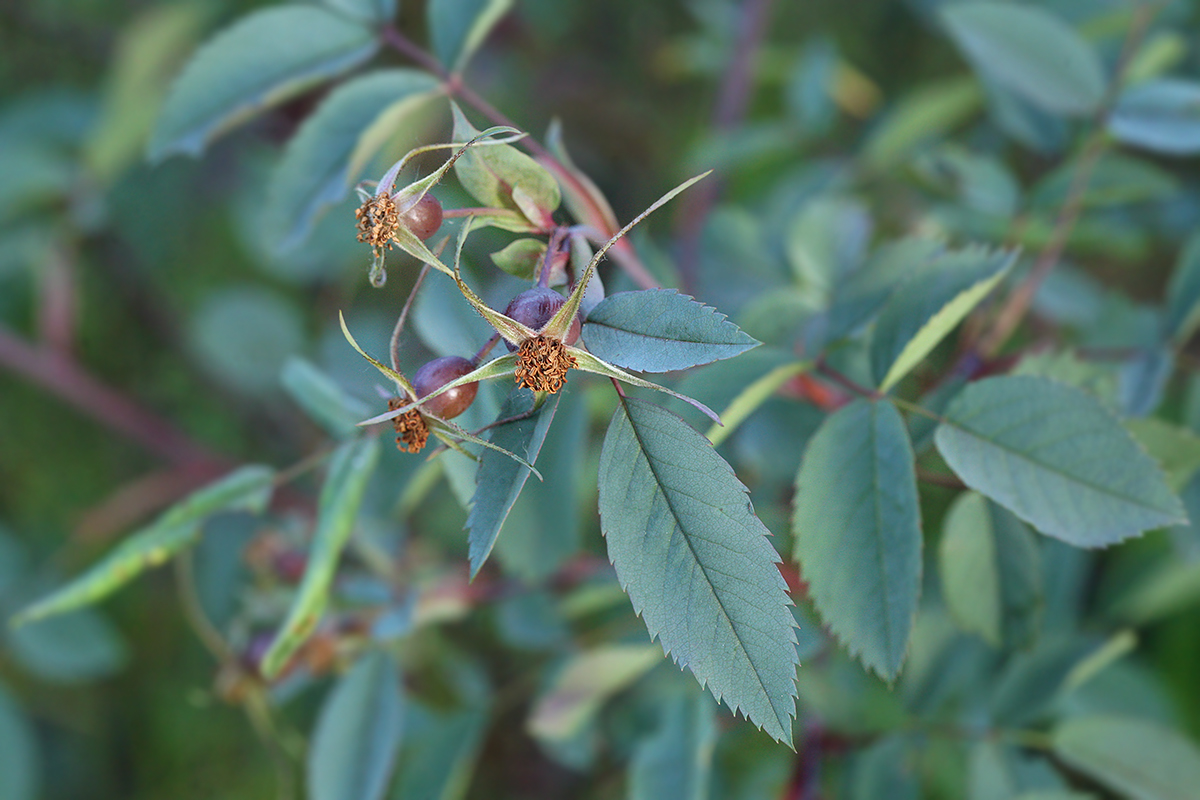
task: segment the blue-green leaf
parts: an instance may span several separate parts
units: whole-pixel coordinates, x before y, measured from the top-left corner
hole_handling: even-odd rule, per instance
[[[622,367],[643,372],[665,372],[683,369],[738,355],[760,344],[719,312],[671,289],[651,289],[610,295],[598,304],[588,315],[582,334],[589,351],[604,360]]]
[[[430,0],[427,10],[430,37],[434,53],[442,64],[453,73],[461,73],[471,56],[476,51],[499,20],[512,8],[513,0]]]
[[[1153,528],[1184,522],[1185,516],[1180,500],[1172,493],[1158,467],[1093,395],[1049,380],[1033,377],[1002,377],[982,380],[967,386],[950,404],[935,435],[936,446],[949,465],[967,485],[1003,505],[1043,533],[1081,547],[1104,547]]]
[[[365,490],[378,462],[380,451],[379,439],[373,438],[346,442],[335,453],[318,500],[318,515],[307,567],[288,614],[269,649],[263,656],[261,670],[268,679],[278,674],[291,656],[315,629],[324,610],[341,553],[352,532]]]
[[[413,69],[393,69],[373,72],[354,78],[335,89],[305,121],[288,146],[272,177],[267,212],[267,222],[278,250],[286,251],[302,243],[322,211],[344,199],[351,185],[363,176],[349,173],[351,157],[364,130],[383,113],[403,101],[415,108],[433,95],[438,85],[434,77],[425,72]],[[354,221],[347,219],[344,224],[352,226]]]
[[[33,730],[19,708],[0,686],[0,800],[36,800],[39,794],[41,760]]]
[[[490,555],[502,527],[530,474],[529,468],[494,450],[486,449],[481,452],[476,478],[477,486],[466,525],[469,532],[469,555],[472,579]],[[551,396],[535,409],[535,394],[527,389],[517,388],[512,391],[502,406],[498,420],[528,415],[521,419],[493,427],[489,440],[495,445],[521,457],[531,464],[536,461],[557,407],[560,395]]]
[[[1140,719],[1104,716],[1088,716],[1068,720],[1053,731],[1053,752],[1066,764],[1123,795],[1136,800],[1192,800],[1200,783],[1200,752],[1194,743],[1179,732]]]
[[[781,742],[790,742],[795,699],[796,637],[785,584],[775,565],[779,557],[767,539],[768,531],[753,513],[744,485],[705,439],[674,414],[639,400],[623,398],[610,424],[601,452],[599,472],[599,505],[602,528],[618,578],[650,632],[681,666],[688,667],[711,692]]]
[[[20,626],[10,632],[8,637],[12,655],[26,670],[45,681],[68,684],[80,683],[112,675],[124,665],[127,657],[126,646],[114,626],[93,610],[84,608]]]
[[[947,513],[943,535],[939,547],[939,567],[944,599],[955,619],[964,630],[976,633],[994,647],[1027,645],[1036,635],[1042,602],[1040,557],[1032,533],[1019,519],[977,493],[969,492],[959,496]]]
[[[872,372],[882,391],[888,390],[923,359],[1003,278],[1015,260],[1015,253],[972,247],[944,254],[923,266],[890,297],[880,313],[871,342],[870,353]]]
[[[251,13],[213,37],[197,51],[173,86],[149,143],[149,157],[156,161],[174,153],[199,155],[211,140],[263,109],[278,104],[317,83],[348,70],[369,58],[379,45],[371,30],[339,14],[319,7],[300,5],[280,5]]]
[[[243,510],[260,513],[271,496],[273,471],[264,466],[247,466],[192,494],[160,516],[153,524],[129,536],[98,563],[64,587],[20,612],[14,619],[14,624],[25,623],[93,604],[120,588],[146,569],[163,563],[180,550],[195,543],[205,519],[215,513],[234,510]]]
[[[1167,308],[1165,324],[1165,332],[1175,343],[1184,344],[1200,325],[1200,234],[1196,234],[1189,239],[1179,256],[1167,288]]]
[[[281,376],[281,381],[286,391],[305,412],[331,434],[340,438],[347,438],[358,431],[357,422],[369,413],[368,407],[361,401],[349,395],[329,376],[307,360],[293,356],[285,363]]]
[[[898,674],[906,654],[920,593],[922,544],[913,453],[902,418],[891,402],[856,401],[830,416],[809,442],[798,475],[793,525],[795,553],[817,609],[838,638],[871,669],[890,681]]]
[[[1103,99],[1106,80],[1098,55],[1075,31],[1059,18],[1040,8],[996,2],[944,5],[940,14],[952,38],[979,72],[1048,112],[1070,115],[1081,115],[1093,112]]]
[[[892,734],[876,742],[857,755],[853,763],[853,779],[850,800],[877,800],[885,797],[889,800],[918,800],[920,787],[917,777],[914,743],[910,738],[902,734]]]
[[[408,705],[405,717],[405,740],[396,769],[396,783],[389,800],[461,800],[469,787],[487,728],[488,716],[486,702],[471,701],[467,707],[449,711],[435,710],[413,702]]]
[[[352,18],[363,22],[375,24],[386,23],[394,18],[397,10],[397,0],[323,0],[324,4],[330,8],[343,13]]]
[[[404,708],[399,667],[392,656],[375,650],[367,654],[341,679],[326,700],[317,722],[307,762],[310,800],[379,800],[384,796],[401,741]]]
[[[1109,132],[1123,143],[1170,155],[1188,155],[1200,152],[1200,83],[1176,79],[1161,79],[1131,87],[1122,94],[1108,120]]]
[[[686,694],[680,693],[666,701],[659,730],[639,743],[634,752],[630,769],[628,799],[633,800],[705,800],[709,795],[708,788],[713,752],[717,736],[713,702],[703,693]]]

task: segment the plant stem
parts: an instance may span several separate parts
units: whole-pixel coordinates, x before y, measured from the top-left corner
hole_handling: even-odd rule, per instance
[[[822,358],[817,360],[815,367],[818,372],[852,393],[869,399],[876,400],[882,399],[885,395],[879,391],[862,386],[831,367]]]

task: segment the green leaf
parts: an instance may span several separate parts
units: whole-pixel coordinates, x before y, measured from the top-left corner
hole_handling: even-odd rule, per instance
[[[1002,377],[982,380],[967,386],[949,405],[935,435],[936,446],[949,465],[967,485],[996,501],[1043,533],[1081,547],[1104,547],[1153,528],[1182,522],[1186,518],[1180,501],[1171,491],[1157,466],[1094,396],[1059,383],[1037,377]]]
[[[281,381],[285,389],[295,402],[316,422],[331,434],[340,438],[346,438],[357,432],[356,424],[369,410],[363,402],[349,395],[329,376],[307,360],[293,356],[285,363],[281,376]]]
[[[1131,87],[1122,94],[1108,120],[1108,131],[1121,142],[1167,155],[1183,156],[1200,152],[1200,83],[1176,79],[1160,79]]]
[[[519,238],[509,244],[501,250],[491,254],[492,261],[501,269],[510,274],[523,280],[535,280],[544,259],[547,247],[546,242],[538,239],[530,238]]]
[[[1200,467],[1200,436],[1185,427],[1174,425],[1158,418],[1145,418],[1127,421],[1124,426],[1158,463],[1165,474],[1169,487],[1176,492],[1182,491]]]
[[[469,60],[501,18],[510,11],[514,0],[430,0],[427,9],[429,32],[432,48],[439,61],[452,73],[461,73]]]
[[[1170,173],[1146,160],[1116,153],[1107,153],[1096,162],[1081,200],[1084,208],[1100,208],[1166,200],[1180,189],[1179,181]],[[1064,164],[1038,183],[1029,201],[1031,208],[1054,214],[1065,205],[1078,170],[1077,159]]]
[[[940,13],[951,37],[978,71],[998,85],[1011,90],[1045,111],[1066,115],[1083,115],[1093,112],[1103,99],[1106,82],[1104,71],[1096,53],[1076,32],[1059,18],[1040,8],[993,2],[945,5]]]
[[[213,139],[267,107],[276,105],[318,83],[342,73],[370,58],[379,45],[371,30],[336,13],[315,6],[281,5],[253,12],[213,37],[197,51],[172,87],[148,147],[150,160],[158,161],[176,152],[198,156]]]
[[[41,765],[41,760],[37,742],[32,727],[16,704],[0,686],[0,800],[35,800],[39,796]]]
[[[1190,237],[1179,256],[1167,288],[1167,308],[1164,326],[1166,334],[1173,341],[1179,344],[1184,344],[1200,325],[1200,233]]]
[[[1078,638],[1041,640],[1035,650],[1017,653],[1009,660],[991,692],[990,703],[993,717],[997,724],[1008,727],[1016,727],[1033,723],[1046,714],[1051,703],[1065,691],[1071,674],[1081,664],[1097,649],[1095,642]]]
[[[404,746],[396,767],[396,783],[389,800],[460,800],[466,795],[487,729],[488,717],[486,703],[473,701],[466,707],[452,711],[436,711],[414,702],[406,709]]]
[[[649,403],[623,397],[607,432],[599,461],[599,506],[602,530],[619,580],[650,631],[679,665],[689,668],[703,685],[778,741],[790,742],[795,699],[796,639],[786,586],[775,565],[779,559],[735,474],[704,438],[674,415]]]
[[[341,553],[352,532],[365,490],[378,462],[380,450],[379,439],[372,438],[344,443],[335,453],[319,497],[316,525],[306,569],[287,616],[262,660],[261,672],[268,680],[276,676],[316,627],[325,608]]]
[[[1068,720],[1053,731],[1054,753],[1066,764],[1121,794],[1135,800],[1191,800],[1200,784],[1200,753],[1195,744],[1178,732],[1139,719],[1103,716],[1090,716]]]
[[[566,740],[577,734],[598,711],[607,699],[630,685],[663,660],[658,647],[642,645],[604,645],[573,656],[565,664],[548,689],[534,704],[527,722],[528,731],[540,739],[556,741]]]
[[[966,492],[958,497],[946,515],[943,534],[939,547],[939,565],[944,599],[949,609],[964,630],[978,634],[994,647],[1024,647],[1036,637],[1043,598],[1041,592],[1042,571],[1037,545],[1029,529],[1015,516],[976,493]]]
[[[876,742],[857,755],[854,761],[853,781],[850,796],[851,800],[875,800],[886,797],[890,800],[918,800],[920,787],[917,779],[914,748],[911,739],[901,734],[892,734]]]
[[[404,707],[399,666],[388,653],[373,651],[361,657],[355,665],[337,684],[326,700],[316,724],[307,763],[310,800],[380,800],[386,791],[401,741]]]
[[[502,527],[530,474],[529,468],[498,452],[489,449],[481,452],[476,476],[477,486],[466,525],[469,532],[469,556],[472,579],[476,576],[491,552]],[[531,464],[535,462],[544,442],[560,398],[557,393],[538,405],[538,398],[528,389],[516,388],[507,397],[498,416],[499,421],[528,414],[522,419],[499,425],[491,430],[490,442],[523,458]]]
[[[397,9],[397,0],[323,0],[324,4],[330,8],[362,22],[377,24],[387,23],[395,17]]]
[[[966,317],[1005,276],[1015,260],[1015,253],[1008,251],[991,251],[975,246],[963,250],[944,254],[921,268],[890,297],[880,313],[870,345],[870,356],[872,371],[881,391],[887,391],[925,357],[962,319]]]
[[[793,526],[795,553],[817,609],[841,642],[869,668],[890,681],[896,677],[905,658],[920,594],[922,542],[913,453],[901,415],[890,402],[855,401],[829,417],[809,442],[797,478]]]
[[[553,227],[554,222],[551,215],[561,203],[561,194],[558,184],[550,173],[530,157],[508,144],[499,144],[486,147],[471,148],[454,163],[454,170],[464,189],[482,205],[518,212],[536,226]],[[456,104],[452,104],[454,122],[453,137],[455,141],[465,142],[479,135],[479,131],[468,121]]]
[[[99,562],[70,583],[17,614],[12,624],[19,625],[93,604],[125,585],[146,569],[163,563],[180,550],[195,543],[206,518],[219,512],[239,510],[261,513],[271,496],[274,472],[265,466],[245,466],[192,494],[166,511],[153,523],[128,537]]]
[[[353,78],[335,89],[305,121],[290,141],[272,176],[266,219],[277,249],[281,251],[291,250],[305,241],[314,223],[327,208],[344,200],[350,188],[362,175],[349,173],[351,157],[364,130],[383,113],[401,102],[411,110],[435,95],[437,80],[427,73],[413,69],[392,69],[373,72]],[[354,223],[349,217],[344,224],[352,227]]]
[[[710,699],[702,693],[680,693],[666,701],[659,729],[636,746],[630,766],[628,799],[633,800],[705,800],[709,795],[708,788],[713,752],[717,737],[714,708]]]
[[[759,408],[790,380],[813,369],[813,361],[795,361],[778,366],[760,377],[746,384],[721,414],[723,425],[712,424],[706,435],[714,447],[718,446],[736,430],[738,426]]]
[[[587,316],[582,335],[589,351],[601,359],[621,367],[643,372],[669,372],[736,356],[760,344],[714,309],[672,289],[650,289],[642,291],[622,292],[605,297]]]
[[[931,141],[940,138],[978,113],[983,105],[984,95],[976,79],[964,76],[923,85],[901,98],[872,131],[865,146],[865,156],[867,161],[878,168],[885,169],[901,162],[915,150]]]
[[[66,684],[77,684],[109,676],[117,672],[127,661],[126,646],[117,630],[104,618],[91,609],[85,608],[20,626],[8,634],[12,656],[27,670],[45,681]]]

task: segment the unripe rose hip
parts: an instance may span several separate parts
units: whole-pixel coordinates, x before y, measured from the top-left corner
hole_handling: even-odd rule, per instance
[[[469,373],[475,369],[474,363],[467,359],[455,356],[435,358],[423,365],[416,373],[413,380],[413,386],[419,398],[425,397],[448,383]],[[477,393],[478,382],[470,382],[450,389],[433,398],[422,406],[425,411],[445,419],[453,418],[463,413],[472,403]]]
[[[443,210],[439,201],[432,195],[427,193],[412,207],[400,216],[400,223],[420,239],[425,240],[434,235],[440,229],[443,219]]]
[[[504,312],[506,316],[536,331],[540,331],[566,302],[565,298],[554,290],[544,287],[534,287],[519,294],[509,303]],[[581,325],[576,314],[563,339],[564,343],[570,345],[575,343],[579,338]],[[506,341],[509,351],[516,351],[516,347]]]

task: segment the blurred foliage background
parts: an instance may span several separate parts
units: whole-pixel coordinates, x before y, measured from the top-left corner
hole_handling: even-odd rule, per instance
[[[236,462],[297,463],[321,447],[324,437],[282,389],[277,376],[290,355],[306,357],[366,401],[374,402],[373,380],[336,329],[336,312],[345,308],[368,351],[380,352],[410,279],[398,265],[385,292],[370,291],[347,205],[331,210],[304,249],[279,255],[261,218],[267,177],[283,145],[327,89],[313,90],[220,139],[201,159],[175,157],[152,167],[143,158],[145,141],[172,74],[204,36],[258,4],[42,0],[0,3],[0,610],[5,618],[46,586],[79,570],[153,512]],[[466,73],[470,86],[535,136],[557,117],[573,157],[627,220],[685,176],[716,166],[721,182],[681,201],[635,238],[645,261],[666,285],[681,285],[770,344],[789,341],[780,324],[808,301],[778,292],[803,238],[833,228],[846,258],[860,257],[871,241],[917,231],[1040,248],[1066,193],[1058,169],[1074,158],[1079,125],[1029,111],[996,111],[934,19],[939,0],[608,2],[518,0]],[[262,798],[277,791],[273,758],[240,708],[222,701],[212,658],[186,624],[170,570],[159,570],[94,610],[0,636],[0,742],[35,741],[29,764],[45,798]],[[1103,350],[1135,342],[1200,211],[1196,161],[1142,154],[1110,167],[1110,195],[1088,206],[1068,246],[1076,265],[1041,296],[1039,336],[1070,326],[1075,343]],[[567,634],[541,605],[497,601],[450,625],[441,646],[475,651],[495,682],[517,686],[486,741],[471,796],[582,797],[571,753],[548,754],[519,732],[533,677]],[[1112,682],[1112,703],[1148,708],[1200,736],[1200,622],[1194,582],[1140,625],[1141,647]],[[785,553],[790,486],[806,439],[823,416],[804,396],[771,400],[723,447]],[[1088,608],[1099,607],[1163,555],[1157,540],[1092,557],[1049,559],[1050,579]],[[1156,10],[1138,69],[1197,74],[1196,4],[1180,1]],[[462,558],[462,511],[448,483],[438,481],[402,525],[407,536],[426,540],[445,563]],[[1135,13],[1120,0],[1043,0],[1114,61]],[[730,796],[775,796],[795,768],[792,754],[746,757],[762,793],[736,770],[739,753],[768,751],[745,730],[748,746],[720,745]],[[868,719],[878,683],[852,667],[827,673],[842,688],[801,687],[801,707],[835,696],[864,706],[820,709],[827,719]],[[775,351],[766,350],[685,380],[693,394],[720,410],[744,380],[769,370]],[[225,586],[251,533],[237,518],[208,531],[200,578]],[[467,337],[434,306],[414,321],[427,350],[477,340],[478,320],[459,316]],[[592,489],[571,487],[572,543],[603,557]],[[1164,387],[1166,414],[1197,429],[1200,412],[1190,378]],[[588,394],[574,416],[576,442],[594,442],[612,401]],[[320,677],[292,698],[285,725],[309,729],[325,684]],[[391,452],[376,505],[388,507],[417,467]],[[621,753],[601,756],[596,796],[619,795]],[[584,488],[595,472],[596,447],[573,451],[562,445]],[[923,485],[928,530],[937,530],[949,493]],[[624,604],[605,621],[644,643],[644,632]],[[422,31],[423,4],[402,2],[398,26]],[[430,118],[400,148],[436,138],[446,120]],[[800,220],[806,202],[824,193],[838,197],[817,216]],[[303,509],[313,486],[302,478],[287,502]],[[219,596],[205,601],[218,619],[233,613]],[[633,712],[616,728],[644,729]],[[611,290],[627,279],[605,272]]]

